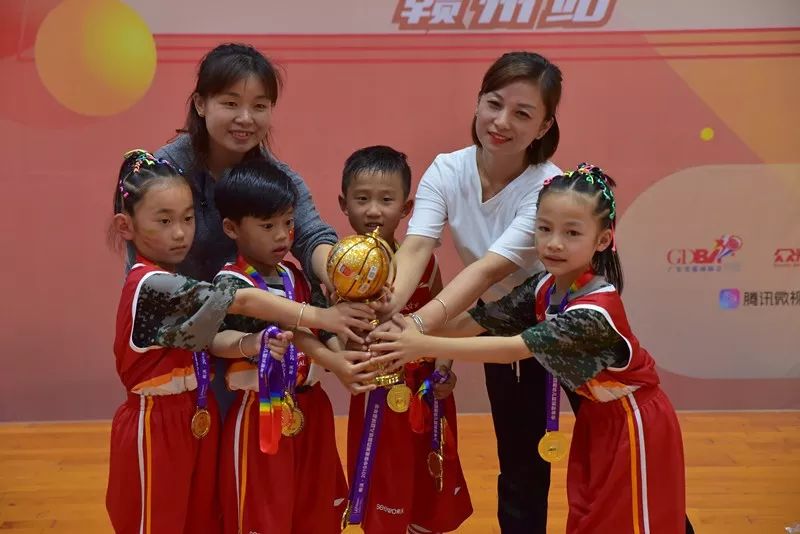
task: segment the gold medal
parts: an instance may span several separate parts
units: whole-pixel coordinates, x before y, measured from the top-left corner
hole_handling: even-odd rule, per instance
[[[285,406],[282,412],[282,435],[288,437],[293,437],[300,433],[304,426],[304,416],[300,409],[296,407],[289,408]]]
[[[431,451],[428,456],[427,461],[427,465],[429,473],[432,477],[439,479],[443,476],[444,460],[442,455],[437,452]]]
[[[342,517],[341,522],[341,526],[342,534],[364,534],[364,530],[360,524],[348,524],[351,508],[351,504],[348,500],[348,503]]]
[[[191,431],[195,438],[200,439],[207,435],[211,426],[211,417],[209,412],[205,409],[197,408],[196,411],[191,420]]]
[[[567,455],[569,447],[569,440],[563,433],[556,431],[547,431],[538,444],[538,451],[541,457],[546,461],[551,463],[563,460]]]
[[[408,411],[412,393],[410,388],[404,384],[399,384],[391,387],[387,395],[387,404],[391,410],[397,413],[403,413]]]

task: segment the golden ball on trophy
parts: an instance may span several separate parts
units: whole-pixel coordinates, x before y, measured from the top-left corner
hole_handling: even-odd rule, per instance
[[[390,245],[379,236],[377,227],[372,233],[364,235],[353,235],[342,239],[334,246],[329,254],[327,262],[327,272],[330,280],[336,290],[338,297],[350,301],[364,301],[380,297],[382,289],[387,282],[391,284],[394,280],[394,253]]]

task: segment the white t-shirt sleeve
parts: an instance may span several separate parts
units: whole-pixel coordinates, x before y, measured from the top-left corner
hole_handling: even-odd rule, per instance
[[[536,211],[536,202],[541,185],[535,191],[528,193],[518,209],[514,218],[504,232],[490,246],[489,251],[502,256],[521,268],[528,268],[539,260],[535,249],[534,234]]]
[[[417,189],[413,213],[408,226],[407,235],[418,235],[439,240],[441,236],[447,221],[447,206],[444,188],[444,183],[446,176],[453,173],[446,172],[447,165],[442,162],[442,157],[438,156],[424,174]]]

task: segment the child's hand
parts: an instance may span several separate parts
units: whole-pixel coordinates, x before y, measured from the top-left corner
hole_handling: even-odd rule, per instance
[[[336,363],[330,370],[334,373],[343,385],[349,390],[351,394],[358,394],[370,391],[377,387],[372,383],[377,373],[371,370],[370,353],[356,350],[344,350],[336,353],[337,358]]]
[[[370,306],[375,312],[379,318],[384,319],[391,317],[393,313],[394,303],[393,304],[394,290],[394,286],[386,284],[382,289],[380,297],[376,300],[369,303]]]
[[[283,331],[274,338],[269,339],[267,344],[272,358],[278,361],[282,361],[288,347],[293,338],[293,332],[289,331]]]
[[[439,370],[441,373],[445,373],[449,371],[449,378],[443,383],[437,383],[433,385],[433,389],[434,397],[438,400],[442,400],[451,395],[455,387],[457,380],[456,374],[445,366],[440,366]]]
[[[374,331],[367,337],[373,341],[370,345],[370,351],[374,354],[373,362],[376,366],[396,369],[424,355],[425,349],[425,336],[419,333],[414,326],[409,326],[403,316],[395,315],[392,320],[395,326],[399,328],[401,332]]]
[[[351,340],[346,340],[343,350],[354,351],[368,351],[369,347],[363,341],[359,342]],[[358,334],[364,334],[360,331],[357,331]]]
[[[352,329],[358,329],[369,331],[373,328],[369,321],[375,320],[375,312],[366,304],[355,302],[340,302],[340,303],[325,309],[320,312],[320,317],[322,320],[321,328],[330,332],[343,335],[345,339],[349,339],[363,344],[364,340],[355,333]]]

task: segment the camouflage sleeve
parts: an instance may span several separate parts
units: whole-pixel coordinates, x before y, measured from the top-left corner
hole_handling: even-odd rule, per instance
[[[486,330],[490,335],[499,336],[511,336],[518,335],[524,330],[536,324],[535,305],[535,287],[543,275],[543,273],[529,278],[498,301],[476,306],[468,312],[476,322]]]
[[[266,322],[262,320],[241,315],[228,314],[221,325],[219,331],[226,330],[235,330],[240,332],[255,333],[259,332],[268,326]],[[218,287],[228,289],[234,291],[253,287],[242,279],[229,274],[221,273],[214,278],[214,284]]]
[[[550,320],[538,324],[522,332],[522,337],[527,346],[540,363],[573,391],[608,367],[625,365],[629,357],[629,350],[625,341],[614,329],[600,312],[588,309],[575,309],[564,313]]]
[[[217,332],[235,295],[235,289],[231,287],[220,287],[176,274],[158,272],[144,279],[140,286],[136,302],[134,321],[132,332],[132,342],[136,347],[145,348],[153,346],[180,348],[190,350],[201,350],[208,346]]]

